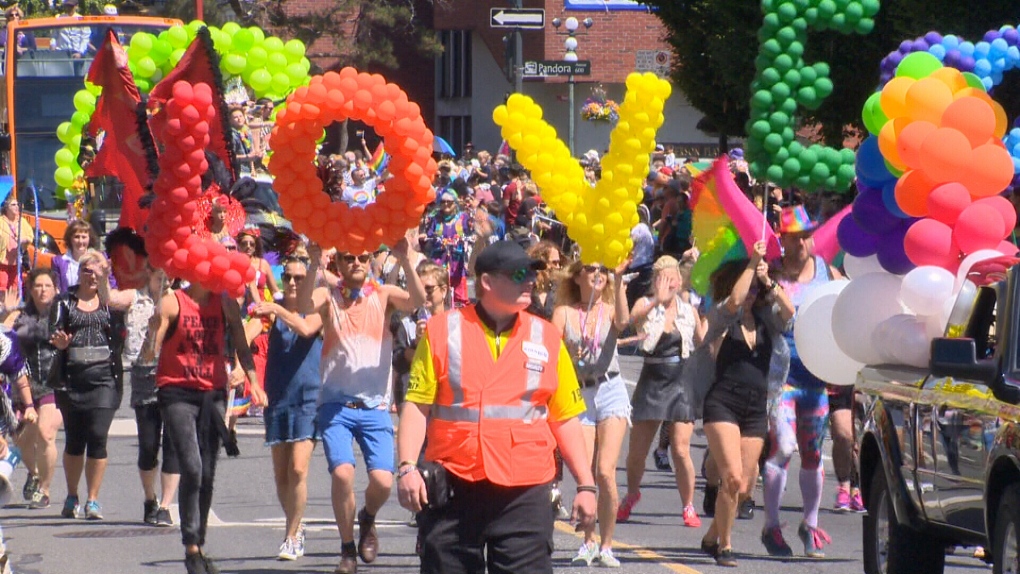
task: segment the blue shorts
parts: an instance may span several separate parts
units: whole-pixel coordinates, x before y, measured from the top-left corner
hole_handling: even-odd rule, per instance
[[[337,467],[343,464],[356,465],[352,441],[357,441],[365,460],[368,470],[394,471],[394,435],[392,419],[388,410],[349,408],[340,403],[326,403],[319,407],[317,421],[330,473]]]
[[[629,419],[631,411],[631,403],[624,379],[618,375],[595,386],[582,387],[582,393],[587,409],[578,417],[583,426],[595,426],[600,422],[609,418],[618,417]]]

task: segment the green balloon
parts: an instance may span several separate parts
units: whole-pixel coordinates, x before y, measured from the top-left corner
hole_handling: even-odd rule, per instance
[[[150,51],[149,54],[157,64],[162,64],[163,62],[167,61],[174,48],[173,47],[168,40],[157,40]]]
[[[295,86],[300,85],[303,79],[307,76],[303,66],[298,61],[290,64],[286,67],[285,72],[290,81],[291,86]]]
[[[780,185],[784,178],[784,173],[783,169],[781,165],[770,165],[766,171],[766,179]]]
[[[816,88],[806,86],[799,89],[797,93],[797,100],[800,104],[809,109],[816,109],[820,104],[820,100]]]
[[[833,93],[834,86],[832,80],[827,77],[822,77],[817,79],[814,85],[814,89],[817,93],[817,98],[824,99]]]
[[[817,71],[812,67],[804,67],[800,69],[801,85],[813,85],[818,77]]]
[[[256,46],[247,51],[247,60],[248,66],[254,69],[265,67],[268,62],[269,55],[263,47],[259,46]]]
[[[804,17],[806,24],[810,26],[814,26],[817,22],[819,17],[819,12],[817,7],[811,7],[804,11]]]
[[[827,62],[818,62],[814,64],[813,63],[812,67],[819,78],[824,77],[828,77],[830,73],[830,68]]]
[[[188,31],[183,26],[177,25],[167,29],[167,36],[169,42],[173,48],[185,48],[188,44],[189,40]]]
[[[795,41],[790,44],[787,48],[787,53],[792,57],[796,59],[800,59],[803,55],[804,51],[804,46],[800,41]]]
[[[790,117],[786,114],[782,112],[775,112],[770,116],[769,123],[773,131],[780,131],[790,123]]]
[[[242,73],[246,66],[246,59],[243,55],[235,54],[229,54],[222,59],[225,67],[229,73],[236,76]]]
[[[821,0],[818,4],[818,19],[823,23],[828,23],[832,18],[836,12],[837,8],[836,3],[832,0]]]
[[[138,74],[143,78],[150,78],[155,74],[157,67],[153,59],[149,56],[145,56],[138,61],[137,64]]]
[[[845,14],[841,13],[836,13],[832,18],[830,24],[831,28],[841,32],[845,32],[848,26],[848,22]]]
[[[797,101],[791,98],[779,103],[778,110],[783,112],[790,116],[796,115],[797,109]]]
[[[236,22],[226,22],[221,29],[226,35],[232,36],[236,34],[241,28]]]
[[[765,54],[758,54],[755,60],[755,69],[760,71],[771,67],[774,56],[770,56]]]
[[[290,82],[290,78],[283,72],[273,74],[272,78],[271,87],[274,92],[281,94],[287,93],[291,87]]]
[[[848,22],[856,24],[860,19],[864,17],[864,7],[858,2],[854,1],[847,6],[845,10],[846,17]]]
[[[786,54],[780,54],[774,61],[774,67],[781,73],[785,74],[789,70],[793,68],[794,63],[792,57]]]
[[[88,124],[91,116],[81,111],[77,111],[72,114],[70,124],[77,129],[75,130],[79,133],[84,126]]]
[[[189,36],[189,40],[194,38],[197,34],[197,33],[201,28],[206,27],[206,24],[200,20],[193,20],[187,24],[186,29]]]
[[[783,52],[783,49],[778,39],[773,38],[765,41],[761,47],[761,53],[773,57],[777,56]]]
[[[830,169],[824,162],[818,162],[811,168],[810,173],[811,180],[817,184],[820,184],[828,178],[830,174]]]
[[[808,26],[807,19],[800,17],[793,20],[789,25],[800,34],[806,33]]]
[[[783,82],[791,86],[796,86],[800,84],[802,80],[800,72],[795,69],[790,69],[792,70],[787,71],[783,78]]]
[[[781,102],[791,96],[791,89],[787,84],[780,82],[773,86],[770,91],[774,102]]]
[[[791,158],[792,157],[799,156],[802,151],[804,151],[804,146],[800,143],[794,140],[787,148]]]
[[[172,66],[176,66],[185,53],[187,51],[183,48],[176,48],[171,54],[169,61]]]
[[[796,178],[799,174],[801,169],[801,165],[798,159],[790,157],[782,165],[784,177],[791,179]]]
[[[64,188],[70,188],[74,181],[74,177],[70,168],[66,166],[61,166],[54,173],[54,180],[59,187]]]
[[[263,46],[270,54],[275,53],[279,53],[283,51],[284,47],[284,42],[279,38],[274,36],[264,39]]]
[[[776,133],[771,133],[764,139],[763,146],[770,153],[774,153],[780,149],[784,143],[781,135]]]
[[[916,79],[920,79],[926,77],[937,69],[943,67],[941,62],[933,55],[926,52],[915,52],[905,56],[898,66],[896,72],[896,77],[908,77]]]
[[[288,61],[293,63],[300,62],[301,58],[303,58],[305,54],[305,47],[304,43],[296,39],[290,39],[284,46],[284,52],[287,57]]]
[[[780,165],[784,162],[791,157],[788,147],[782,147],[774,153],[774,164]]]
[[[762,28],[770,30],[777,30],[780,28],[781,24],[779,17],[776,13],[772,12],[764,15],[763,22]]]
[[[844,163],[838,169],[836,175],[838,180],[842,180],[848,183],[854,179],[855,175],[855,166],[851,163]]]
[[[65,148],[60,148],[56,153],[54,158],[57,165],[61,167],[65,167],[70,165],[74,160],[74,155],[69,149]]]
[[[129,46],[129,51],[131,56],[136,59],[146,55],[152,48],[155,38],[151,33],[139,32],[134,34],[131,38]]]
[[[843,164],[854,165],[855,163],[856,155],[853,149],[844,148],[840,150],[840,157]]]
[[[766,86],[770,87],[781,81],[782,77],[780,73],[774,68],[769,67],[763,70],[761,74],[761,78]]]
[[[773,97],[770,91],[764,90],[758,90],[752,98],[752,106],[759,109],[764,109],[770,107],[773,102]]]
[[[79,111],[91,113],[95,108],[97,101],[95,96],[85,89],[81,89],[76,92],[73,98],[74,108]]]
[[[240,52],[248,52],[254,46],[255,38],[251,31],[248,29],[240,29],[233,34],[232,45],[235,51]]]
[[[257,93],[263,93],[271,87],[272,83],[272,75],[265,69],[258,69],[251,73],[249,84]]]
[[[857,22],[853,29],[854,32],[862,35],[866,35],[871,33],[874,28],[875,24],[874,20],[871,18],[863,18]]]
[[[881,107],[880,102],[881,92],[876,92],[867,99],[862,114],[862,118],[866,127],[871,134],[878,135],[888,119]]]
[[[142,78],[135,79],[136,86],[142,94],[146,94],[150,92],[153,85],[152,81]]]
[[[863,9],[865,17],[870,18],[874,17],[878,13],[880,9],[880,0],[860,0],[860,3]]]
[[[799,175],[794,181],[794,185],[801,189],[807,189],[811,184],[810,175]]]
[[[818,154],[811,148],[800,151],[799,158],[802,168],[809,171],[818,161]]]
[[[964,72],[963,76],[968,86],[980,89],[983,91],[987,91],[979,76],[971,72]]]
[[[305,70],[306,74],[310,73],[311,68],[311,64],[310,60],[306,57],[302,57],[300,61],[301,64]]]
[[[786,26],[778,30],[776,34],[776,41],[784,47],[791,45],[793,42],[797,41],[797,32],[791,27]]]
[[[778,6],[776,12],[781,22],[789,22],[797,17],[797,8],[790,2],[784,2]]]
[[[763,139],[771,133],[771,126],[769,122],[764,120],[758,120],[753,123],[748,131],[754,139]]]
[[[270,52],[266,66],[271,71],[275,74],[284,72],[288,64],[286,56],[278,52]]]
[[[72,126],[69,121],[65,121],[58,125],[56,132],[59,141],[65,144],[67,144],[70,139]]]

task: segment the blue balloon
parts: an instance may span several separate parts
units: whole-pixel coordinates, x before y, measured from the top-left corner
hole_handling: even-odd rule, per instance
[[[882,193],[883,202],[887,210],[896,217],[903,219],[907,219],[911,217],[901,210],[896,202],[895,195],[895,181],[884,186]]]
[[[879,188],[883,187],[885,182],[897,179],[888,170],[878,144],[878,138],[873,135],[864,140],[859,149],[856,160],[856,171],[860,179],[864,180],[866,186]]]
[[[857,257],[866,257],[874,254],[878,251],[880,236],[867,232],[860,228],[853,217],[844,217],[840,222],[837,228],[837,239],[841,248],[848,254]]]
[[[901,219],[894,215],[886,208],[883,197],[883,191],[870,189],[868,191],[860,193],[852,204],[852,215],[858,225],[862,230],[877,234],[888,233],[900,225]]]
[[[975,52],[975,45],[970,42],[963,42],[959,44],[958,48],[961,53],[966,56],[972,56]]]
[[[960,41],[958,37],[954,35],[948,35],[943,37],[942,44],[947,50],[952,50],[958,48],[960,44]]]
[[[981,77],[988,76],[992,70],[992,66],[990,62],[986,59],[980,59],[976,60],[974,68],[974,73]]]
[[[929,48],[928,52],[933,55],[941,61],[945,59],[947,52],[946,48],[942,45],[936,44]]]

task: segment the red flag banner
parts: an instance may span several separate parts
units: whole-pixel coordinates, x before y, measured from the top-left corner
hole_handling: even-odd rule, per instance
[[[150,182],[150,175],[147,169],[147,156],[136,122],[136,111],[141,98],[128,67],[128,56],[118,40],[115,32],[110,28],[90,68],[87,77],[88,81],[103,88],[87,130],[87,134],[95,139],[103,131],[102,144],[97,151],[95,159],[85,170],[86,177],[111,176],[117,177],[124,185],[119,225],[141,232],[147,215],[139,205],[139,201]]]

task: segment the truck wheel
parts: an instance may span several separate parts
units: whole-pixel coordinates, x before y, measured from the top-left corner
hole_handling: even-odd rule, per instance
[[[1007,488],[1002,497],[998,506],[993,537],[993,574],[1020,573],[1020,484],[1013,484]]]
[[[865,574],[909,574],[920,572],[939,574],[943,572],[945,561],[944,544],[933,544],[931,539],[905,525],[898,523],[883,468],[878,466],[871,480],[871,494],[869,498],[868,511],[863,518],[863,556]]]

